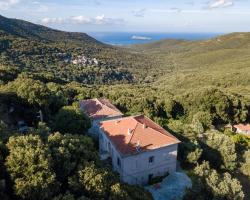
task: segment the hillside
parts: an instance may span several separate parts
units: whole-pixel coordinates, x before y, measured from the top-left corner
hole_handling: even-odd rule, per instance
[[[79,100],[103,97],[108,99],[127,116],[144,114],[178,138],[181,142],[178,151],[178,159],[181,167],[192,180],[193,188],[189,190],[183,200],[220,199],[249,199],[250,140],[248,136],[234,133],[225,127],[226,124],[250,123],[250,33],[235,33],[201,41],[168,40],[142,45],[136,45],[129,48],[119,48],[103,44],[85,34],[64,32],[20,20],[0,17],[0,200],[21,199],[55,200],[70,199],[74,200],[87,199],[93,200],[100,199],[112,200],[117,199],[152,200],[151,194],[141,187],[128,185],[120,181],[118,174],[113,172],[108,163],[100,161],[98,154],[99,150],[97,142],[85,135],[90,127],[90,120],[79,108]],[[155,177],[155,181],[159,182],[162,177]]]
[[[21,20],[15,19],[11,19],[0,16],[0,61],[1,65],[16,66],[22,71],[32,72],[42,79],[59,79],[63,82],[75,81],[88,84],[99,83],[106,84],[139,82],[143,80],[149,71],[150,67],[150,60],[145,57],[127,52],[127,50],[122,49],[103,44],[83,33],[79,33],[65,32],[56,30]]]
[[[250,89],[250,33],[234,33],[226,35],[220,36],[212,39],[197,41],[171,40],[166,40],[144,45],[136,45],[132,49],[145,54],[153,55],[156,60],[161,63],[160,67],[169,69],[168,73],[158,79],[154,84],[155,87],[168,90],[173,91],[177,94],[204,87],[211,87],[209,86],[220,88],[244,95],[249,97]]]
[[[39,25],[35,24],[22,20],[6,18],[0,15],[0,23],[1,31],[7,35],[11,35],[23,38],[35,40],[41,40],[49,42],[50,41],[56,42],[60,42],[64,40],[77,43],[87,43],[93,45],[102,45],[102,44],[93,38],[84,33],[72,33],[56,30],[50,29],[44,26]]]

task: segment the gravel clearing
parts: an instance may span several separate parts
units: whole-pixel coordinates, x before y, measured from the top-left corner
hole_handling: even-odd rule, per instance
[[[150,191],[154,199],[155,200],[181,200],[185,194],[186,189],[192,187],[192,183],[190,178],[184,173],[178,172],[174,172],[176,173],[171,174],[167,177],[160,183],[156,184],[152,186],[147,186],[146,189]]]

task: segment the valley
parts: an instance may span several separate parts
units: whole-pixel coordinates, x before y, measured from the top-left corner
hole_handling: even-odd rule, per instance
[[[122,182],[108,164],[98,159],[98,140],[89,137],[88,132],[92,121],[79,108],[79,101],[98,98],[106,98],[116,106],[126,117],[141,114],[147,116],[181,141],[178,148],[178,161],[186,174],[192,179],[193,187],[187,191],[184,200],[195,199],[200,200],[223,199],[249,199],[249,156],[250,140],[247,135],[237,133],[228,127],[233,125],[250,123],[250,33],[233,33],[206,40],[191,41],[187,40],[165,40],[144,44],[121,47],[104,44],[83,33],[64,32],[21,20],[0,16],[0,182],[0,198],[5,200],[16,199],[50,199],[59,200],[70,199],[75,200],[86,199],[131,200],[152,199],[152,195],[141,186],[132,186]],[[28,133],[20,132],[19,124],[25,124],[29,129]]]

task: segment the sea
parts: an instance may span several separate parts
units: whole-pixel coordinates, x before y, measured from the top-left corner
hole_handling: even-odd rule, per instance
[[[101,42],[112,45],[117,45],[121,46],[128,45],[141,44],[153,42],[158,40],[169,39],[175,39],[194,40],[198,40],[209,39],[215,37],[219,35],[222,35],[222,33],[159,33],[153,32],[155,33],[131,32],[90,32],[92,33],[87,33],[91,36]]]

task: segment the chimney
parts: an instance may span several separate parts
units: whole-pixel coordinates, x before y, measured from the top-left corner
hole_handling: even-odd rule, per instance
[[[141,151],[140,150],[140,141],[137,141],[136,148],[137,152]]]
[[[128,134],[129,136],[132,132],[132,130],[130,129],[128,129]]]
[[[147,128],[146,124],[143,124],[143,129],[146,129]]]

